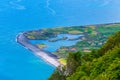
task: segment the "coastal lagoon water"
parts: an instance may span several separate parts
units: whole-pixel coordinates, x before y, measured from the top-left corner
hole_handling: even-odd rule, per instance
[[[53,40],[56,39],[60,39],[66,37],[68,38],[65,40],[61,40],[50,42],[52,41],[46,40],[30,40],[31,43],[36,44],[45,44],[46,46],[46,47],[42,49],[49,52],[53,52],[58,51],[56,50],[63,46],[65,46],[65,47],[74,45],[79,41],[80,41],[80,37],[84,36],[82,35],[78,35],[64,34],[59,34],[59,36],[58,34],[56,38],[53,38]],[[77,40],[68,40],[70,39],[75,39]],[[78,37],[79,39],[77,39]],[[51,39],[52,39],[52,38],[51,37]]]
[[[109,1],[103,0],[0,0],[0,80],[47,80],[47,79],[51,74],[55,68],[49,64],[42,60],[36,56],[31,52],[20,45],[16,43],[15,39],[17,34],[24,31],[36,29],[60,26],[82,25],[88,24],[103,23],[120,21],[120,1],[118,0],[106,0]]]

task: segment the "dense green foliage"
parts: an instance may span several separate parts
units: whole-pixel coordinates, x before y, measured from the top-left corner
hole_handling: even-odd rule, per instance
[[[85,53],[87,54],[79,52],[75,53],[69,53],[68,57],[67,58],[67,64],[62,70],[58,68],[49,79],[50,80],[120,80],[120,31],[114,34],[115,35],[110,36],[106,43],[98,50],[94,50],[90,53]]]
[[[66,67],[67,71],[67,74],[70,75],[74,72],[75,72],[76,68],[81,65],[81,60],[82,62],[81,57],[82,59],[82,54],[79,52],[75,52],[77,53],[72,54],[74,53],[69,53],[68,57],[67,58],[67,63]]]

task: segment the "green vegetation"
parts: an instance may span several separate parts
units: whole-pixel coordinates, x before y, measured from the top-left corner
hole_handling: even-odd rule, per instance
[[[67,56],[69,52],[75,52],[79,51],[87,53],[91,51],[93,49],[99,49],[106,41],[108,37],[109,36],[115,33],[115,32],[120,30],[120,23],[114,23],[112,24],[106,24],[94,25],[78,26],[66,27],[50,28],[41,30],[31,31],[26,33],[27,38],[30,39],[46,39],[50,41],[51,36],[52,38],[56,37],[57,34],[64,34],[62,33],[69,34],[81,34],[85,36],[83,37],[81,37],[80,41],[76,43],[76,45],[71,46],[67,47],[63,46],[55,52],[53,53],[59,56],[59,58],[66,58],[66,56]],[[56,41],[58,40],[53,40],[53,42]]]
[[[53,37],[57,36],[51,32],[47,32],[42,30],[33,30],[35,31],[30,31],[26,33],[25,32],[25,36],[29,39],[34,40],[43,40],[48,39],[52,37]]]
[[[87,53],[85,52],[89,52],[93,49],[99,49],[106,41],[108,37],[109,36],[115,33],[115,32],[120,30],[120,23],[116,24],[118,23],[114,24],[107,24],[97,25],[93,25],[81,27],[73,27],[72,29],[73,31],[77,30],[81,32],[80,34],[82,34],[85,36],[81,38],[82,41],[77,42],[76,45],[75,45],[68,47],[62,47],[55,52],[55,55],[56,53],[59,57],[66,58],[67,54],[67,53],[71,52],[71,49],[75,48],[77,52],[78,51],[81,51]],[[69,33],[70,31],[69,29],[65,29],[68,30]]]
[[[38,48],[43,48],[48,47],[44,44],[36,44],[36,46],[40,47]]]
[[[60,58],[59,61],[61,64],[66,65],[66,59],[64,58]]]
[[[106,42],[101,48],[97,50],[93,50],[89,53],[78,52],[72,53],[74,52],[69,53],[67,57],[67,62],[66,66],[61,66],[57,68],[48,80],[120,80],[120,31],[111,36],[109,38]]]

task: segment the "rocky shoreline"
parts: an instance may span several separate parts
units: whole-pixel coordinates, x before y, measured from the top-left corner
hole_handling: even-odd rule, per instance
[[[28,38],[24,35],[25,33],[24,31],[23,33],[19,33],[17,36],[16,41],[23,46],[33,52],[33,53],[41,58],[50,64],[56,67],[58,67],[60,64],[58,60],[57,56],[49,52],[45,51],[30,43]]]

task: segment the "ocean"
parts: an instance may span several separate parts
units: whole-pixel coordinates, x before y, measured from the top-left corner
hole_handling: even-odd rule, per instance
[[[74,26],[90,24],[106,23],[119,22],[120,20],[120,4],[119,0],[106,0],[109,1],[103,0],[99,1],[99,0],[53,0],[0,0],[0,80],[47,80],[47,78],[51,75],[55,68],[38,57],[36,56],[31,52],[20,45],[21,44],[16,43],[16,38],[17,34],[24,31],[40,29],[53,27]]]

